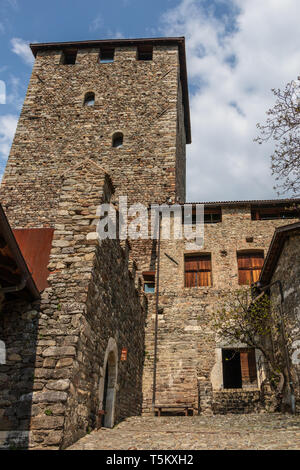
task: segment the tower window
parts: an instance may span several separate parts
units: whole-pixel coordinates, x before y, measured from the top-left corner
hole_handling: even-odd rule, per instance
[[[61,63],[67,65],[73,65],[76,63],[77,51],[78,50],[66,50],[62,52]]]
[[[204,223],[207,224],[222,222],[222,216],[221,207],[215,207],[205,206],[204,211]],[[187,225],[196,225],[197,220],[196,219],[196,207],[193,207],[191,216],[189,216],[185,215],[183,210],[183,223]]]
[[[153,46],[151,45],[139,45],[137,49],[137,60],[151,61],[153,56]]]
[[[94,106],[95,102],[95,94],[93,92],[89,92],[85,94],[84,102],[84,106]]]
[[[193,287],[210,286],[212,285],[211,266],[211,254],[200,254],[198,255],[185,255],[185,261],[184,259],[185,269],[185,287]]]
[[[123,134],[119,132],[118,132],[114,134],[112,138],[112,147],[117,148],[119,148],[123,146]]]
[[[250,285],[253,283],[258,281],[260,274],[264,261],[264,256],[263,251],[255,251],[253,252],[238,252],[237,255],[238,266],[239,282],[240,285]]]
[[[99,58],[99,62],[102,63],[110,63],[114,62],[114,49],[112,48],[101,48],[100,51]]]
[[[143,273],[144,285],[144,292],[147,293],[154,293],[155,291],[155,272],[151,272],[145,272]]]

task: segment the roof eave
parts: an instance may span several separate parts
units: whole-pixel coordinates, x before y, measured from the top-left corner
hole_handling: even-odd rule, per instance
[[[26,263],[18,245],[14,236],[7,218],[0,203],[0,229],[2,229],[2,233],[5,240],[12,254],[17,265],[19,266],[20,270],[24,275],[26,279],[25,287],[27,287],[31,294],[34,300],[40,299],[40,294],[30,273]]]
[[[262,285],[268,285],[271,280],[275,270],[286,240],[292,235],[296,233],[300,235],[300,222],[295,222],[297,223],[290,224],[276,228],[272,239],[269,248],[268,252],[266,257],[260,274],[259,281]]]

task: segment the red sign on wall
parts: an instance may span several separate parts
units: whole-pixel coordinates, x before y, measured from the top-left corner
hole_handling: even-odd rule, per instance
[[[127,359],[127,348],[123,348],[121,352],[121,361],[126,361]]]

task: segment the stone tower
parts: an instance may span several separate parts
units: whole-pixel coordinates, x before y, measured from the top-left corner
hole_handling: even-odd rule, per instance
[[[128,416],[141,414],[143,400],[142,383],[145,349],[145,325],[147,313],[151,316],[152,308],[141,289],[141,273],[154,268],[156,260],[156,246],[153,240],[138,240],[131,244],[107,239],[99,243],[96,239],[97,207],[104,202],[118,202],[118,196],[128,196],[128,205],[139,202],[144,204],[185,202],[185,145],[191,141],[184,38],[161,38],[156,39],[114,40],[63,43],[31,44],[36,59],[1,187],[1,202],[34,279],[40,286],[40,299],[31,302],[20,295],[4,306],[0,320],[0,338],[12,349],[11,360],[5,370],[7,383],[5,399],[0,407],[0,430],[7,431],[7,444],[10,438],[10,430],[21,432],[22,447],[66,447],[96,425],[101,411],[106,413],[102,424],[109,427]]]
[[[115,199],[120,195],[127,195],[129,204],[137,202],[145,203],[185,202],[185,145],[191,141],[184,38],[148,39],[89,41],[65,43],[32,44],[31,48],[35,57],[35,62],[26,97],[11,150],[2,185],[2,202],[11,223],[18,227],[30,227],[51,226],[55,223],[62,182],[61,176],[68,168],[72,168],[88,158],[97,163],[111,176],[115,189]],[[121,147],[112,143],[115,135],[122,135],[123,143]]]

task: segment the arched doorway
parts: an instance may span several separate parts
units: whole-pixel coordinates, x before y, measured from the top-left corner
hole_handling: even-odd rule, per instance
[[[114,426],[115,408],[115,402],[117,386],[118,367],[118,363],[117,359],[118,357],[116,341],[112,338],[110,338],[106,351],[104,361],[103,374],[100,380],[100,404],[99,409],[105,412],[102,419],[102,426],[111,428]]]
[[[103,409],[105,413],[103,421],[103,427],[113,427],[114,421],[113,419],[114,415],[115,390],[116,388],[116,359],[114,353],[110,352],[108,356],[105,374],[104,386],[103,403]]]

